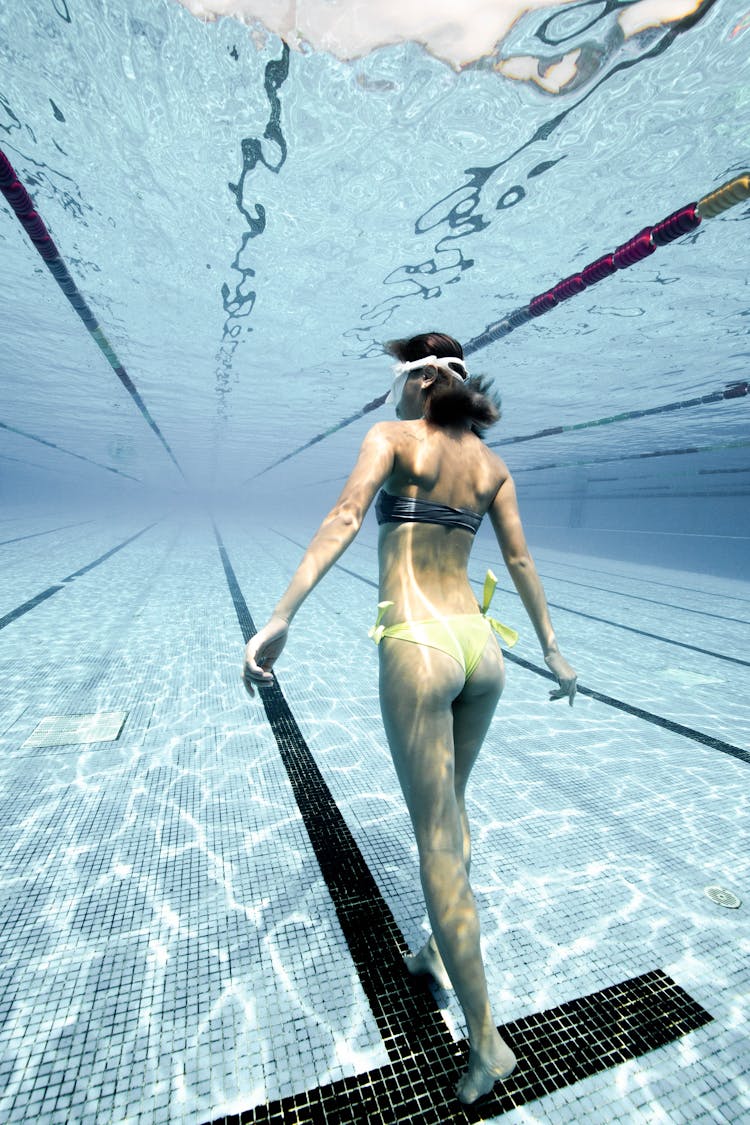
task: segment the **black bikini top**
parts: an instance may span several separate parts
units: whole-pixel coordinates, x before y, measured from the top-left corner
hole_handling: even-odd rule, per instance
[[[460,527],[475,535],[483,517],[468,509],[456,508],[422,499],[391,495],[382,489],[377,498],[375,510],[378,524],[393,522],[412,522],[438,524],[450,527]]]

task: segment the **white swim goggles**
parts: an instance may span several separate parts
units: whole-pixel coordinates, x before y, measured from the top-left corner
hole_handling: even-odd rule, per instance
[[[429,356],[411,362],[394,364],[392,368],[394,376],[391,390],[386,397],[385,402],[398,405],[410,372],[421,367],[430,366],[435,366],[463,382],[468,376],[465,362],[457,357],[443,357]],[[453,370],[450,364],[459,364],[463,369],[463,375]]]

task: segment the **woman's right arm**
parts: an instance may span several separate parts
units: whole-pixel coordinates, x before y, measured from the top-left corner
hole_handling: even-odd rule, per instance
[[[250,696],[254,694],[253,687],[272,683],[272,669],[286,642],[289,624],[308,595],[343,553],[356,535],[377,491],[392,472],[394,462],[393,423],[379,423],[372,427],[363,441],[357,461],[336,505],[324,520],[313,538],[288,587],[278,603],[270,620],[246,645],[243,679]]]
[[[509,473],[498,490],[490,510],[491,521],[509,573],[537,634],[547,666],[558,681],[559,689],[549,696],[554,699],[567,697],[571,706],[576,692],[576,673],[561,655],[550,618],[544,590],[526,542],[518,508],[515,488],[512,478]]]

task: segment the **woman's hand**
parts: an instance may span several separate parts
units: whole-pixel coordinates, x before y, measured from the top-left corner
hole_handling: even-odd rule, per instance
[[[288,633],[288,622],[283,618],[274,615],[265,626],[252,637],[246,646],[242,678],[250,697],[255,695],[253,684],[259,687],[272,683],[274,678],[271,671],[276,660],[284,648]]]
[[[556,649],[543,658],[548,667],[558,681],[559,687],[550,693],[550,700],[555,700],[567,697],[571,707],[576,694],[577,676],[574,670]]]

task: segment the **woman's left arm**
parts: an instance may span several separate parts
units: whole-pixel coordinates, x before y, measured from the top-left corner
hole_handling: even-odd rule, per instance
[[[253,684],[260,685],[273,681],[271,670],[286,641],[288,626],[307,596],[344,552],[356,535],[377,491],[391,474],[394,465],[393,424],[387,422],[374,425],[365,437],[355,466],[335,506],[323,521],[313,538],[288,587],[278,603],[268,623],[251,638],[246,647],[243,679],[248,692],[253,695]]]

